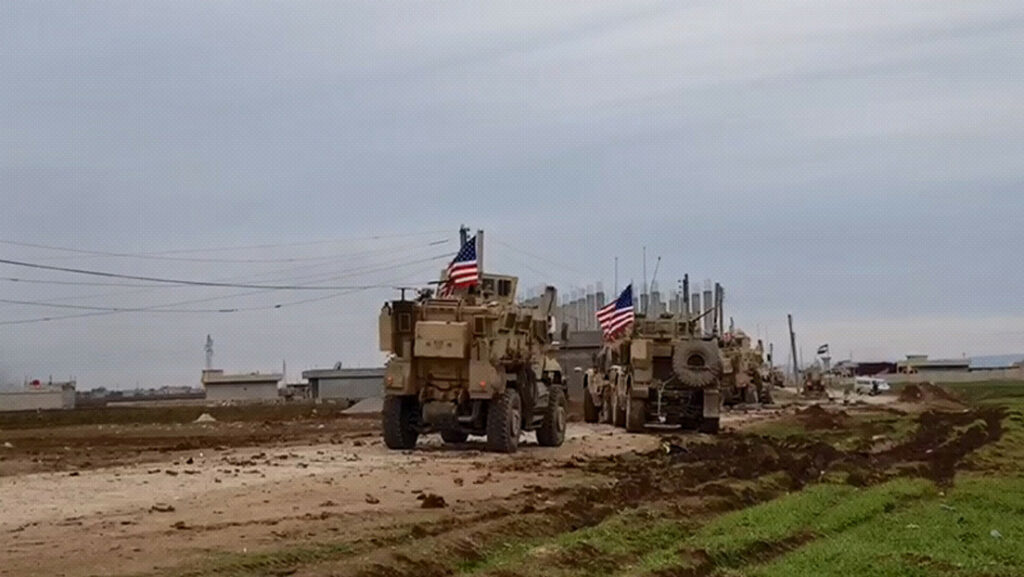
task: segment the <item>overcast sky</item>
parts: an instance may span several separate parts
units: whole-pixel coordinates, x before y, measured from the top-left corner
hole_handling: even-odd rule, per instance
[[[550,281],[564,290],[602,281],[611,292],[614,256],[620,256],[620,281],[642,282],[642,246],[665,287],[687,272],[695,279],[713,278],[726,285],[728,313],[743,327],[783,344],[786,312],[793,312],[806,354],[823,342],[864,361],[919,352],[950,356],[1024,352],[1024,3],[1002,2],[630,2],[383,2],[0,2],[0,240],[123,254],[172,251],[176,260],[88,255],[0,243],[0,258],[147,276],[336,284],[403,284],[433,279],[445,262],[428,258],[454,252],[459,224],[487,229],[486,267],[521,275],[527,287]],[[391,289],[338,293],[286,293],[207,288],[149,288],[29,284],[0,280],[0,299],[96,307],[135,308],[189,302],[171,309],[249,308],[236,313],[123,313],[0,326],[0,380],[77,376],[80,387],[197,384],[206,333],[214,335],[217,366],[230,370],[274,370],[286,359],[291,375],[314,366],[378,364],[375,316]],[[0,302],[0,323],[91,312]],[[113,283],[104,279],[0,265],[2,278]],[[274,309],[274,305],[324,296],[332,298]],[[202,249],[271,245],[243,250]]]

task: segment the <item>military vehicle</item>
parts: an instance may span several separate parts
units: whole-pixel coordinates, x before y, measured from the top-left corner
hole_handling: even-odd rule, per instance
[[[421,292],[416,300],[397,299],[384,304],[379,319],[380,349],[391,354],[386,366],[383,434],[386,445],[392,449],[412,449],[422,433],[439,432],[446,443],[463,443],[469,435],[484,435],[489,450],[507,453],[516,452],[522,431],[534,431],[541,446],[560,446],[565,438],[567,398],[561,369],[551,354],[552,339],[550,316],[557,296],[554,287],[548,287],[536,307],[516,304],[517,277],[482,273],[482,267],[478,285],[458,289],[443,298],[436,298],[429,290]],[[480,231],[476,241],[482,245],[483,235]]]
[[[643,432],[648,425],[676,426],[713,434],[718,432],[721,401],[720,385],[723,367],[716,338],[699,336],[696,321],[685,320],[683,315],[665,314],[655,320],[637,316],[630,333],[605,345],[595,358],[595,366],[584,373],[584,417],[587,422],[602,422],[624,427],[631,432]]]
[[[819,399],[823,399],[828,398],[828,394],[827,381],[829,380],[822,369],[819,365],[815,365],[803,371],[804,382],[801,391],[801,395],[806,398]]]
[[[727,333],[721,339],[721,352],[724,360],[722,390],[723,404],[727,406],[763,403],[769,405],[772,401],[772,382],[769,380],[765,365],[763,344],[759,341],[756,346],[752,346],[750,337],[742,330],[735,330]]]

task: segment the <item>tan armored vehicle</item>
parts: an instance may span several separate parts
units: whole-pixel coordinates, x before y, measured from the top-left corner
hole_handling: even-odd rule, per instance
[[[471,435],[486,436],[488,450],[507,453],[516,452],[522,431],[534,431],[541,446],[558,446],[563,443],[566,424],[566,395],[561,368],[550,354],[551,340],[549,316],[556,297],[555,289],[549,286],[539,306],[527,307],[515,303],[517,277],[482,273],[478,285],[458,290],[443,299],[422,291],[418,300],[395,300],[385,304],[379,317],[380,349],[391,354],[386,370],[382,436],[390,449],[413,449],[420,434],[438,431],[446,443],[462,443]]]
[[[674,315],[664,315],[656,320],[637,317],[632,330],[622,338],[605,345],[595,360],[595,366],[584,374],[584,414],[586,422],[603,422],[625,427],[630,432],[643,432],[648,425],[676,426],[713,434],[718,432],[721,402],[720,385],[723,366],[717,342],[711,338],[702,338],[696,334],[694,324]]]
[[[721,340],[721,352],[723,359],[723,380],[722,387],[723,405],[730,406],[740,404],[754,404],[761,403],[770,404],[772,400],[772,383],[768,380],[765,365],[763,344],[759,341],[756,346],[752,346],[750,337],[741,330],[727,332]]]

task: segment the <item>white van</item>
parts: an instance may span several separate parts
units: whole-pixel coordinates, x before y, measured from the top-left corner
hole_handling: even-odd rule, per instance
[[[891,390],[889,383],[883,379],[868,377],[856,377],[854,391],[859,394],[867,394],[872,396],[887,392]]]

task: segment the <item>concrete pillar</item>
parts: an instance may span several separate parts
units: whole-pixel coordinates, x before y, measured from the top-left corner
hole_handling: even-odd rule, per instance
[[[714,308],[715,305],[712,290],[705,290],[703,294],[703,302],[705,315],[703,319],[704,323],[704,330],[705,334],[709,335],[713,333],[716,313],[711,312]]]
[[[696,292],[691,295],[691,302],[692,310],[696,313],[702,312],[701,303],[701,293]],[[698,325],[695,329],[698,334],[703,333],[700,329],[701,324],[699,322]]]

